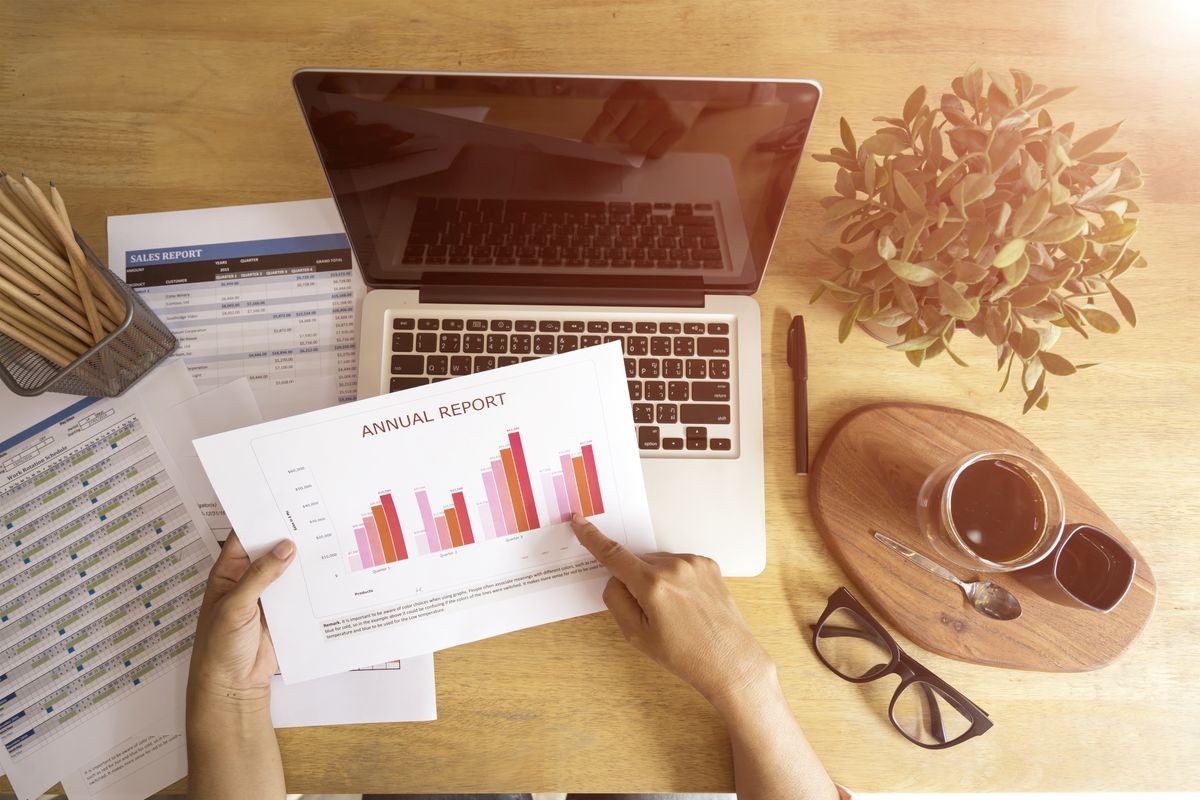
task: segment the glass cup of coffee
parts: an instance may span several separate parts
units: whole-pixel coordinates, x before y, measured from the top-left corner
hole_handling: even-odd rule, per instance
[[[941,557],[952,564],[971,571],[1007,572],[1026,568],[1040,561],[1054,551],[1062,535],[1064,523],[1063,499],[1059,488],[1046,469],[1020,453],[1002,450],[991,450],[971,453],[941,465],[928,476],[919,492],[917,514],[921,531]]]

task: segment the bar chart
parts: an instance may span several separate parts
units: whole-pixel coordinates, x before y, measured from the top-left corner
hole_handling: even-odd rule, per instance
[[[589,516],[605,512],[593,444],[587,441],[572,450],[562,451],[554,464],[541,470],[544,514],[538,507],[524,444],[519,428],[507,432],[507,439],[481,467],[479,483],[472,488],[470,503],[464,486],[453,487],[443,495],[432,499],[429,487],[421,486],[411,490],[415,514],[409,525],[403,525],[392,491],[378,492],[378,501],[365,508],[353,526],[354,549],[346,556],[352,573],[406,560],[413,556],[425,556],[535,530],[550,524],[569,521],[573,512]]]

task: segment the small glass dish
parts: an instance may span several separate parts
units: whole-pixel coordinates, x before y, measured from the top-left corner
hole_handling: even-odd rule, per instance
[[[1026,568],[1037,563],[1055,551],[1063,532],[1064,512],[1062,495],[1055,481],[1045,468],[1020,453],[1004,450],[990,450],[971,453],[939,465],[925,480],[918,495],[917,520],[922,533],[942,558],[958,567],[977,572],[1009,572]],[[1037,510],[1030,518],[1036,521],[1018,536],[1012,534],[1011,525],[1014,521],[997,518],[989,531],[978,529],[961,530],[956,521],[956,510],[966,511],[972,504],[976,512],[980,507],[996,510],[998,514],[1008,508],[1027,508]],[[970,467],[992,461],[1007,473],[1009,480],[995,485],[989,494],[987,485],[975,485],[971,495],[966,495],[967,484],[959,482]],[[999,557],[983,545],[989,542],[1002,544],[1012,551],[1011,556]]]

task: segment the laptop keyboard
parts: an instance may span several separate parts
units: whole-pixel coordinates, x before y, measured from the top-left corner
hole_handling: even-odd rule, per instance
[[[640,448],[644,455],[734,457],[737,453],[736,375],[733,360],[733,317],[683,314],[671,317],[632,314],[614,318],[585,315],[512,317],[482,314],[470,317],[422,316],[393,316],[391,323],[390,388],[391,392],[614,341],[621,342],[628,388]]]
[[[713,203],[625,202],[420,197],[402,258],[403,264],[420,265],[524,266],[702,270],[724,267]]]

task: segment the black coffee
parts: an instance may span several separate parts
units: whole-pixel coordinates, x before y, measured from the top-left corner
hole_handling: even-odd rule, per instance
[[[1046,510],[1044,497],[1031,476],[1022,468],[1002,457],[991,457],[971,463],[960,472],[954,483],[950,500],[951,519],[962,541],[978,556],[994,563],[1002,564],[1014,562],[1029,554],[1040,542],[1046,526]]]

